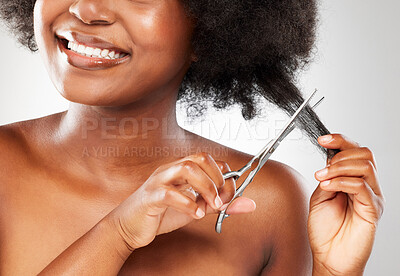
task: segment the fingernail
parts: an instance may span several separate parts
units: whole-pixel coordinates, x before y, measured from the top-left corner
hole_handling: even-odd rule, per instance
[[[332,135],[327,135],[319,137],[319,140],[324,143],[326,143],[332,140],[333,136],[332,138]]]
[[[329,180],[325,181],[324,181],[319,184],[324,187],[325,187],[329,185],[331,181]]]
[[[198,208],[197,208],[196,212],[196,216],[200,218],[202,218],[205,214],[205,213],[202,209]]]
[[[223,205],[219,208],[219,210],[223,210],[227,208],[225,207],[227,207],[229,203],[227,203]]]
[[[223,203],[220,197],[217,195],[214,202],[216,207],[219,208],[223,205]]]
[[[326,168],[323,169],[316,172],[317,177],[325,177],[328,173],[328,169]]]

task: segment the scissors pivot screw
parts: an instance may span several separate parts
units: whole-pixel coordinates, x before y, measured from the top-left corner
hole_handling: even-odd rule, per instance
[[[236,189],[234,196],[223,211],[220,211],[219,215],[217,220],[215,229],[217,233],[221,233],[222,223],[225,218],[229,217],[226,211],[230,204],[238,197],[242,196],[245,188],[251,183],[253,179],[256,174],[267,161],[279,145],[282,140],[295,128],[294,122],[297,117],[301,111],[305,108],[311,99],[317,91],[316,89],[302,104],[296,111],[292,116],[289,121],[276,138],[268,142],[268,144],[256,155],[245,165],[237,171],[228,172],[223,175],[225,180],[233,176],[236,181],[245,171],[251,168],[253,163],[256,161],[258,162],[257,167],[253,170],[249,174],[240,186],[240,187]],[[314,109],[324,99],[322,98],[311,108]]]

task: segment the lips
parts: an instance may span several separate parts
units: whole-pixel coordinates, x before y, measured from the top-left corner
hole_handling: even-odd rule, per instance
[[[111,51],[120,52],[130,54],[129,50],[119,47],[112,43],[95,36],[90,35],[86,35],[76,32],[71,32],[59,31],[61,32],[57,32],[56,36],[61,39],[65,39],[69,41],[76,42],[79,44],[81,44],[95,48],[106,49],[110,50]]]
[[[130,51],[121,47],[119,47],[112,43],[94,36],[85,35],[75,32],[60,32],[55,35],[58,42],[58,46],[61,52],[66,56],[68,63],[75,67],[87,70],[99,70],[113,67],[125,62],[130,59],[131,55]]]

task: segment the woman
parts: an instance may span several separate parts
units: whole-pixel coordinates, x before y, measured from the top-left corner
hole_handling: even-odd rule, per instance
[[[202,115],[204,99],[212,99],[216,107],[224,108],[235,103],[241,104],[246,120],[257,115],[256,92],[290,113],[303,101],[293,82],[295,70],[306,64],[313,44],[316,7],[312,1],[268,1],[90,0],[2,1],[1,14],[18,36],[19,40],[33,50],[38,47],[54,85],[70,103],[69,111],[0,127],[1,167],[1,239],[0,254],[1,274],[10,275],[30,274],[51,275],[124,275],[191,274],[258,275],[361,275],[371,251],[377,223],[383,211],[383,197],[377,178],[375,162],[371,151],[340,134],[318,137],[320,148],[341,150],[332,158],[328,158],[326,170],[315,175],[321,182],[312,196],[308,210],[301,176],[294,169],[275,161],[269,161],[246,191],[246,197],[238,198],[227,211],[232,216],[226,221],[221,236],[214,232],[215,215],[232,197],[236,184],[233,179],[223,180],[222,174],[241,167],[251,156],[202,138],[179,127],[175,118],[176,99],[184,99],[192,108],[191,116]],[[312,139],[329,132],[309,108],[301,118],[300,125]],[[154,149],[143,154],[139,149]]]

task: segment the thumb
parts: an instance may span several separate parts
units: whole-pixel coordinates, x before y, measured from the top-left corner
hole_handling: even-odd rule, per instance
[[[310,201],[310,211],[312,207],[320,204],[321,203],[331,199],[335,197],[337,193],[336,191],[326,191],[322,189],[321,188],[319,184],[311,196]]]
[[[256,208],[256,204],[252,199],[245,197],[241,196],[241,197],[236,198],[229,206],[226,212],[228,214],[240,214],[253,212]],[[227,206],[223,206],[223,210]]]
[[[229,206],[226,212],[226,214],[240,214],[253,212],[256,208],[256,204],[252,199],[245,197],[241,196],[237,198],[229,205]],[[213,209],[211,206],[209,206],[203,199],[199,202],[198,203],[204,211],[204,207],[206,210],[206,214],[215,214],[225,209],[228,204],[228,203],[225,204],[221,206],[220,210]]]

